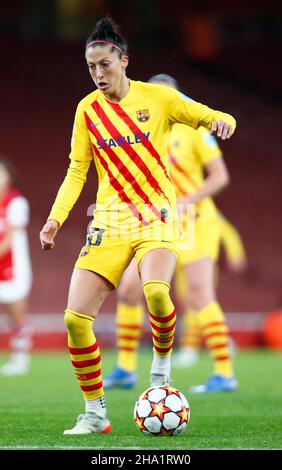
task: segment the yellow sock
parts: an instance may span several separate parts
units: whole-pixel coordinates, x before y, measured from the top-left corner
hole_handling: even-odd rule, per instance
[[[169,295],[170,286],[167,282],[161,281],[149,281],[142,284],[149,311],[150,318],[153,336],[154,351],[158,356],[162,357],[170,355],[172,351],[176,321],[176,313],[172,302]]]
[[[181,320],[181,328],[179,340],[179,344],[181,348],[191,348],[198,349],[200,345],[201,337],[201,330],[198,322],[197,315],[197,311],[192,310],[188,310],[183,313]]]
[[[214,373],[228,377],[233,377],[233,366],[232,366],[229,342],[228,328],[226,324],[225,317],[218,302],[212,302],[197,312],[200,327],[208,348],[212,356],[214,363]]]
[[[72,364],[79,384],[85,400],[94,400],[104,395],[102,382],[101,367],[101,360],[99,346],[93,331],[93,318],[68,309],[65,312],[65,322],[68,332],[68,345]]]
[[[144,309],[142,305],[132,306],[121,303],[118,303],[116,320],[117,324],[117,335],[118,357],[118,366],[129,372],[135,371],[137,366],[137,350],[138,350],[141,333],[141,329],[144,318]]]

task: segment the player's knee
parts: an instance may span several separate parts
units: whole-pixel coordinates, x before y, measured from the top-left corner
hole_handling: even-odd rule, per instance
[[[161,314],[167,301],[167,297],[169,296],[169,286],[165,283],[159,282],[154,282],[152,283],[146,283],[143,287],[145,297],[149,308],[151,312],[155,312],[157,314]]]
[[[65,312],[64,321],[69,334],[72,336],[79,336],[83,335],[87,326],[87,324],[86,319],[77,315],[71,311],[70,310],[66,310]]]

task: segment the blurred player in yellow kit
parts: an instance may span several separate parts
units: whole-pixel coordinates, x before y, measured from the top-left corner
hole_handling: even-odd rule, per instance
[[[202,333],[197,321],[197,313],[184,308],[184,313],[181,317],[181,326],[179,329],[179,348],[172,358],[172,362],[175,367],[183,368],[195,365],[198,360],[198,351],[202,342]],[[220,248],[223,248],[228,269],[235,274],[240,274],[245,271],[247,264],[246,254],[242,240],[236,228],[218,211],[218,216],[217,221],[220,227]],[[185,304],[185,300],[189,297],[189,290],[182,270],[178,270],[174,283],[177,297],[179,302]]]
[[[186,296],[185,317],[195,314],[197,325],[204,337],[213,359],[214,372],[211,378],[203,385],[191,388],[195,392],[233,391],[238,387],[234,375],[230,352],[227,327],[224,315],[216,299],[215,286],[215,263],[218,257],[221,232],[218,211],[211,197],[223,188],[229,181],[228,173],[216,141],[202,126],[196,131],[190,127],[180,124],[174,124],[168,140],[168,146],[170,165],[169,170],[171,179],[176,189],[180,213],[183,209],[182,222],[184,236],[178,244],[179,250],[178,270],[183,273],[190,293]],[[119,385],[123,387],[132,387],[136,381],[136,350],[140,336],[143,314],[142,292],[134,260],[125,272],[118,291],[117,321],[118,331],[118,346],[119,350],[118,365],[104,380],[104,386],[108,388]],[[177,89],[176,81],[165,73],[152,78],[150,82],[162,84]],[[193,227],[193,222],[186,208],[195,204],[195,242],[189,238]],[[208,175],[204,178],[204,169]]]
[[[134,257],[137,261],[139,274],[150,315],[154,347],[150,378],[151,386],[170,383],[170,361],[176,321],[176,313],[169,294],[170,286],[177,262],[176,240],[178,233],[175,190],[168,173],[166,137],[174,123],[182,122],[195,128],[203,126],[223,139],[230,138],[237,123],[232,116],[213,110],[199,103],[192,102],[177,91],[166,87],[127,79],[126,70],[128,64],[127,43],[119,34],[113,22],[108,18],[98,21],[95,30],[87,40],[85,55],[90,74],[98,89],[83,98],[78,105],[74,124],[69,168],[65,180],[60,188],[48,219],[40,234],[42,248],[46,250],[54,248],[54,239],[79,196],[85,182],[90,164],[94,160],[99,179],[96,206],[86,242],[79,255],[71,279],[65,322],[68,332],[68,345],[73,367],[85,401],[85,412],[79,416],[74,427],[64,431],[66,435],[111,432],[111,423],[107,417],[101,370],[101,358],[99,346],[93,331],[93,322],[101,306],[112,290],[117,287],[124,271]]]

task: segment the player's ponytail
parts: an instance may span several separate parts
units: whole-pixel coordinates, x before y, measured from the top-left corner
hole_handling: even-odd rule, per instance
[[[115,22],[110,18],[102,18],[96,23],[96,27],[92,33],[88,38],[86,42],[86,47],[94,47],[97,45],[103,45],[103,44],[112,46],[112,51],[116,50],[120,54],[120,58],[123,55],[127,55],[127,43],[125,39],[119,34],[119,29]]]

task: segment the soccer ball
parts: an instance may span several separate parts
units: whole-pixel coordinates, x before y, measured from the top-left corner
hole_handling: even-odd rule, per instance
[[[190,418],[190,410],[188,401],[182,393],[176,389],[169,386],[156,386],[149,388],[141,394],[135,405],[134,412],[134,417],[136,425],[143,434],[156,436],[163,435],[171,435],[175,436],[181,434],[186,428]]]

